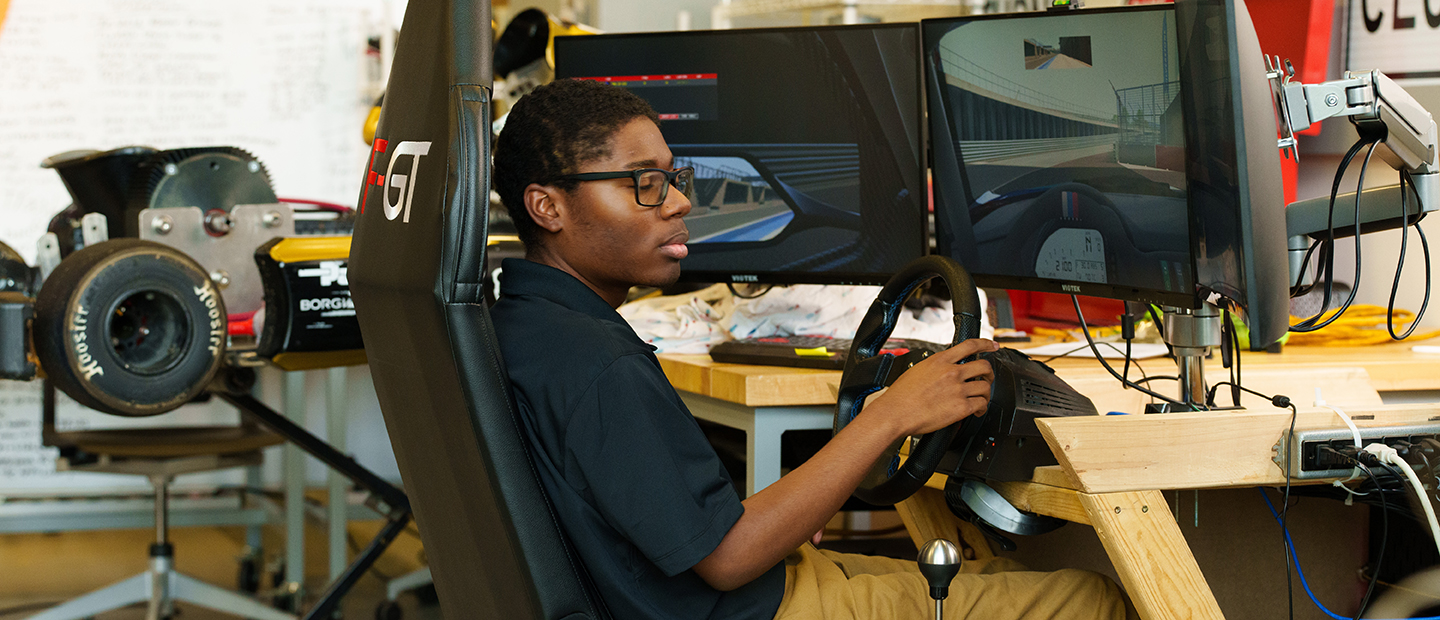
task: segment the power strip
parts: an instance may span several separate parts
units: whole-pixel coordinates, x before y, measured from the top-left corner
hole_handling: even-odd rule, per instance
[[[1286,457],[1290,457],[1290,470],[1292,479],[1340,478],[1350,476],[1354,468],[1346,465],[1337,457],[1318,448],[1327,445],[1335,449],[1348,448],[1354,446],[1354,435],[1348,427],[1296,430],[1287,442],[1283,439],[1273,447],[1274,455],[1272,459],[1283,471]],[[1364,444],[1377,443],[1393,446],[1402,441],[1413,443],[1427,438],[1440,439],[1440,423],[1400,426],[1358,428]],[[1282,453],[1282,445],[1289,447]]]

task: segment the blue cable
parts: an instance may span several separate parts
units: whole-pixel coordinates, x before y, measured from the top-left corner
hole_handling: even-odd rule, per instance
[[[1306,593],[1318,609],[1335,620],[1353,620],[1349,617],[1338,615],[1331,611],[1318,601],[1307,582],[1287,527],[1283,531],[1286,543],[1289,549],[1302,585]],[[1278,513],[1263,488],[1257,488],[1276,522],[1284,526]],[[1413,620],[1440,620],[1440,616],[1412,619]]]

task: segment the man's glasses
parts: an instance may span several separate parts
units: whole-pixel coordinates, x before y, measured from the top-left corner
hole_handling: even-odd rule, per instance
[[[630,178],[634,181],[635,199],[640,206],[655,207],[664,204],[669,189],[672,185],[689,199],[694,183],[694,168],[688,166],[673,171],[651,168],[626,171],[581,173],[563,176],[559,179],[586,181]]]

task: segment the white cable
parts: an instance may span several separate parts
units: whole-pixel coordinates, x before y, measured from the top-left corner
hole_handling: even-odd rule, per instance
[[[1371,453],[1384,462],[1399,466],[1404,472],[1411,485],[1415,490],[1425,513],[1438,551],[1440,551],[1440,526],[1423,485],[1411,466],[1400,457],[1395,449],[1384,444],[1374,443],[1365,447],[1364,451]]]
[[[1346,479],[1333,481],[1332,485],[1346,492],[1347,494],[1344,504],[1347,506],[1353,506],[1354,497],[1368,495],[1370,492],[1357,492],[1350,488],[1346,483],[1359,479],[1360,471],[1358,467],[1352,468],[1352,472],[1350,477]]]
[[[1324,407],[1332,410],[1343,420],[1352,433],[1354,444],[1357,450],[1364,446],[1359,430],[1351,418],[1344,411],[1337,407],[1326,403],[1321,394],[1321,390],[1318,386],[1315,390],[1315,406]]]

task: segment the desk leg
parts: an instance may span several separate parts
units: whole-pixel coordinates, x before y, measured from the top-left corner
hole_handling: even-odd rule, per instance
[[[994,557],[987,541],[976,527],[955,517],[947,505],[942,491],[928,487],[923,487],[913,495],[895,506],[898,514],[917,548],[921,547],[930,540],[942,537],[962,548],[962,557],[966,560],[988,560]]]
[[[816,407],[774,407],[752,409],[751,423],[738,425],[747,432],[747,497],[779,480],[781,476],[781,437],[784,432],[794,430],[821,430],[830,429],[833,423],[833,412],[828,409]]]
[[[819,406],[787,407],[753,407],[680,391],[680,396],[692,414],[700,419],[743,431],[747,439],[746,472],[746,497],[778,481],[781,476],[781,434],[791,430],[816,430],[831,429],[833,422],[833,412],[830,408]]]
[[[1224,619],[1217,603],[1160,490],[1101,494],[1078,493],[1084,509],[1141,617],[1146,620],[1181,618]]]
[[[293,609],[300,609],[300,591],[304,584],[305,564],[305,497],[306,469],[305,453],[295,444],[287,442],[282,449],[284,457],[283,463],[286,535],[285,585],[294,596]],[[283,396],[286,417],[296,424],[303,426],[306,421],[306,408],[305,373],[301,371],[284,373]]]
[[[328,494],[329,576],[331,581],[339,579],[344,573],[349,563],[347,539],[348,533],[348,489],[350,482],[340,471],[330,468],[328,472]],[[331,367],[327,375],[327,407],[326,412],[327,440],[337,451],[344,452],[346,448],[348,414],[346,397],[347,385],[347,369],[343,367]]]
[[[777,481],[781,476],[781,434],[790,427],[785,419],[775,419],[782,416],[756,416],[753,425],[747,432],[746,493],[747,497]]]

